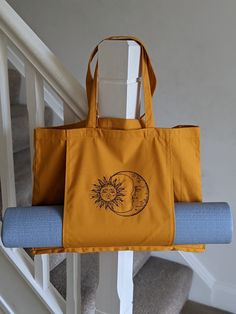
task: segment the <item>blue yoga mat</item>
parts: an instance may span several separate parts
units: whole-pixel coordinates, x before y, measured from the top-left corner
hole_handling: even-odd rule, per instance
[[[5,247],[62,247],[63,206],[33,206],[35,207],[12,208],[8,208],[5,213],[3,221],[2,234],[2,240]],[[217,244],[230,243],[232,239],[233,227],[231,212],[228,204],[223,202],[218,203],[176,203],[175,206],[176,231],[174,244],[198,244],[202,243],[211,244]]]

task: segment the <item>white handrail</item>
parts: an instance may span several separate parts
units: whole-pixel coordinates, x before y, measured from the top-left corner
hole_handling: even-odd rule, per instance
[[[10,59],[19,71],[26,79],[26,92],[30,137],[31,163],[33,156],[33,128],[44,125],[44,101],[49,100],[49,104],[54,108],[59,106],[56,111],[62,119],[64,114],[64,122],[69,122],[84,118],[87,110],[87,104],[85,91],[81,84],[70,74],[55,56],[29,27],[8,4],[5,0],[0,0],[0,52],[2,64],[1,80],[0,84],[2,101],[0,115],[1,134],[4,139],[0,137],[2,143],[5,143],[6,152],[5,159],[9,161],[6,165],[3,178],[9,178],[6,186],[5,181],[2,187],[3,200],[5,205],[15,205],[15,182],[14,177],[11,123],[8,79],[7,66],[7,59]],[[3,247],[0,240],[0,248],[9,259],[18,269],[31,286],[42,299],[51,312],[72,314],[77,313],[81,310],[80,289],[80,256],[76,255],[67,255],[67,267],[69,270],[69,276],[67,276],[67,285],[71,295],[65,301],[54,288],[50,282],[49,271],[49,255],[36,256],[34,262],[30,267],[25,261],[18,258],[20,256],[24,256],[24,251],[20,249],[16,250],[7,249]]]
[[[5,0],[0,0],[0,28],[21,52],[25,56],[28,61],[30,61],[37,70],[49,84],[53,86],[53,87],[59,95],[75,114],[80,118],[84,118],[87,110],[87,104],[85,90],[75,77],[68,71],[53,53],[11,7]]]
[[[13,150],[12,143],[12,131],[10,111],[9,84],[8,79],[7,56],[6,37],[0,32],[0,97],[0,137],[1,149],[2,151],[0,155],[0,170],[1,180],[2,198],[3,212],[7,206],[16,206],[15,180],[14,173]]]

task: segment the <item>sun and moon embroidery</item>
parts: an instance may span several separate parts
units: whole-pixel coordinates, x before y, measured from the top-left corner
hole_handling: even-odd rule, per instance
[[[147,184],[144,178],[135,172],[129,171],[120,171],[109,177],[103,177],[102,179],[98,179],[97,183],[93,184],[91,191],[91,198],[97,206],[97,207],[109,210],[118,215],[126,217],[136,215],[142,211],[146,206],[148,202],[149,198],[149,189]]]

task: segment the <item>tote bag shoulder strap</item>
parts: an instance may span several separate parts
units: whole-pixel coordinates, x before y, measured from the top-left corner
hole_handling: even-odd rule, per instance
[[[139,45],[145,49],[147,55],[147,50],[144,45],[142,41],[137,38],[133,36],[111,36],[106,38],[99,42],[99,44],[95,47],[90,56],[88,63],[87,73],[86,80],[86,87],[88,99],[91,92],[93,78],[91,74],[91,68],[90,66],[93,59],[97,53],[98,49],[98,47],[103,41],[108,40],[132,40],[136,41]],[[153,96],[157,83],[157,81],[149,56],[147,59],[148,75],[149,73],[151,92]]]
[[[112,36],[103,40],[133,40],[137,42],[141,47],[141,73],[143,84],[144,97],[145,119],[145,124],[146,128],[154,127],[154,122],[152,106],[152,96],[155,90],[156,86],[156,79],[147,51],[144,46],[142,42],[138,39],[134,37],[130,36]],[[89,107],[89,111],[87,121],[87,127],[96,127],[97,115],[96,93],[97,89],[97,80],[98,64],[96,64],[94,75],[93,79],[91,72],[91,63],[97,52],[99,43],[95,48],[92,53],[89,59],[88,66],[86,81],[87,94]]]

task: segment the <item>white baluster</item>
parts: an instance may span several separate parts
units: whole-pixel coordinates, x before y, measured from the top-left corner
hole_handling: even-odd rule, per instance
[[[47,289],[50,281],[49,274],[50,270],[49,269],[49,256],[48,254],[45,254],[41,255],[36,255],[34,259],[35,275],[35,279],[40,286],[44,289]]]
[[[8,73],[7,54],[7,50],[6,39],[2,32],[0,32],[0,144],[1,148],[0,157],[0,173],[1,179],[2,199],[3,211],[10,206],[16,206],[15,180],[14,171],[13,151],[12,142],[12,131],[11,122],[10,105],[9,88]]]
[[[96,295],[96,314],[132,314],[133,292],[133,252],[129,251],[118,251],[120,252],[104,253],[99,253],[99,283]]]
[[[28,113],[29,125],[30,142],[31,162],[31,166],[33,162],[34,150],[34,130],[36,127],[40,127],[44,126],[44,109],[45,111],[44,95],[43,80],[41,76],[31,64],[28,61],[26,64],[26,97]],[[36,255],[34,260],[35,274],[35,279],[42,288],[45,289],[47,288],[50,280],[49,275],[50,270],[49,267],[49,255],[45,254],[46,255]]]
[[[81,314],[81,261],[80,254],[74,253],[68,253],[67,256],[67,283],[66,310],[66,314]]]
[[[44,112],[45,108],[44,97],[43,80],[41,76],[32,65],[28,62],[26,62],[26,97],[28,113],[29,124],[30,144],[31,158],[31,162],[33,161],[34,149],[34,129],[37,127],[44,127]]]
[[[67,253],[66,256],[67,270],[66,268],[67,279],[67,283],[66,310],[66,314],[81,314],[81,255],[78,253]],[[73,111],[64,103],[64,124],[68,124],[73,123],[78,121],[78,117],[76,117]]]
[[[135,41],[109,41],[102,42],[99,47],[99,53],[98,57],[99,69],[98,94],[99,112],[100,116],[124,118],[135,118],[139,115],[140,107],[140,91],[139,74],[140,52],[140,47]],[[99,279],[99,283],[96,295],[96,314],[132,314],[133,292],[133,252],[127,251],[120,251],[112,253],[100,253]]]

